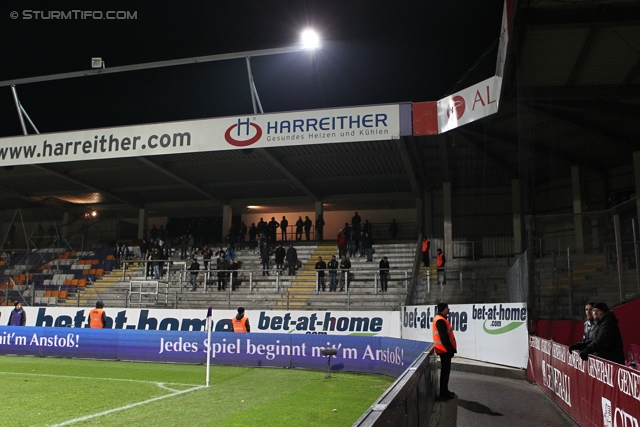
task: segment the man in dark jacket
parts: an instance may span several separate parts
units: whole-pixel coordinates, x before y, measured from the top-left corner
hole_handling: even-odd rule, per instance
[[[282,272],[283,272],[284,268],[284,263],[286,255],[286,250],[283,248],[281,243],[279,243],[278,246],[275,251],[275,258],[276,268]]]
[[[593,333],[595,328],[595,324],[593,316],[593,306],[596,302],[590,301],[585,304],[585,314],[587,317],[583,327],[583,334],[582,341],[569,346],[569,351],[579,350],[580,351],[584,349],[593,339]]]
[[[614,313],[610,311],[607,305],[601,301],[593,305],[593,314],[596,325],[592,340],[580,353],[580,357],[584,360],[588,360],[588,355],[591,354],[609,361],[624,365],[625,361],[623,345],[621,334],[618,325],[618,321]]]
[[[387,292],[388,284],[388,275],[390,267],[388,260],[388,259],[385,255],[380,262],[379,264],[379,268],[381,292]]]
[[[22,302],[15,301],[14,305],[15,309],[11,312],[8,325],[11,326],[25,326],[26,322],[26,313],[22,307]]]
[[[307,242],[308,241],[310,240],[310,231],[313,224],[311,220],[308,216],[305,216],[305,220],[303,224],[304,224],[304,229]]]
[[[349,279],[348,277],[350,268],[351,268],[351,263],[349,259],[347,258],[345,254],[343,254],[342,257],[340,264],[341,273],[340,276],[340,287],[339,292],[345,291],[344,290],[345,285]]]
[[[293,246],[291,243],[286,253],[286,260],[288,264],[289,273],[287,274],[291,275],[295,275],[296,270],[298,261],[297,252],[297,251]]]
[[[335,255],[332,255],[332,259],[329,262],[327,266],[329,270],[329,277],[330,281],[329,286],[329,292],[336,292],[337,284],[337,270],[339,265],[337,260],[336,259]]]
[[[189,268],[190,274],[190,279],[189,281],[191,285],[191,291],[195,291],[196,289],[196,280],[200,269],[200,265],[197,261],[196,257],[193,257],[192,262]]]
[[[326,290],[325,276],[324,273],[327,267],[325,262],[321,259],[323,258],[319,256],[318,261],[315,265],[315,268],[317,272],[318,278],[318,287],[321,287],[323,292]]]
[[[269,265],[270,249],[268,245],[264,244],[263,244],[260,249],[260,254],[262,266],[262,275],[264,276],[268,276],[269,274]]]

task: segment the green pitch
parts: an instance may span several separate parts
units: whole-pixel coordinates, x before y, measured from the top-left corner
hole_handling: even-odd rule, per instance
[[[210,387],[205,387],[205,366],[23,357],[0,356],[0,421],[1,426],[177,426],[181,427],[190,426],[351,426],[394,380],[386,376],[339,373],[339,378],[324,379],[324,373],[320,371],[294,370],[274,368],[211,367]]]

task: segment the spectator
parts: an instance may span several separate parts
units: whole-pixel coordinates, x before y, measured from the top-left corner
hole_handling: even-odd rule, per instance
[[[125,243],[124,242],[121,246],[121,251],[120,249],[121,255],[121,261],[127,261],[129,258],[129,249],[127,244]]]
[[[349,259],[344,254],[340,263],[341,274],[340,279],[340,287],[339,291],[341,292],[344,291],[345,286],[347,282],[349,279],[348,274],[349,276],[349,271],[351,267],[351,263]]]
[[[237,311],[237,315],[232,319],[233,331],[237,333],[250,333],[250,328],[249,319],[244,315],[245,311],[244,307],[239,307]]]
[[[424,235],[423,238],[421,247],[422,257],[423,263],[426,268],[430,267],[430,241],[426,235]]]
[[[247,227],[243,220],[240,226],[239,239],[240,245],[240,249],[244,249],[245,247],[245,240],[247,233]]]
[[[235,260],[236,256],[236,254],[234,248],[231,244],[227,244],[225,259],[229,264],[231,260]]]
[[[280,225],[275,219],[275,217],[272,217],[270,221],[267,225],[268,233],[267,233],[271,242],[275,242],[277,238],[277,230],[280,226]]]
[[[102,329],[106,327],[107,323],[106,318],[106,314],[104,310],[104,303],[101,301],[97,301],[95,309],[91,310],[89,314],[89,327],[93,329]]]
[[[218,291],[225,291],[225,279],[227,275],[227,264],[223,254],[217,257],[217,265],[216,267],[218,271],[217,273],[218,285]]]
[[[366,238],[364,231],[360,231],[359,236],[358,234],[359,252],[359,257],[364,257],[365,255],[364,246],[365,236]]]
[[[146,259],[146,256],[148,248],[148,244],[146,240],[144,239],[143,238],[139,246],[140,254],[141,259]]]
[[[267,223],[262,219],[264,218],[260,218],[260,221],[258,222],[257,229],[257,233],[260,234],[261,234],[266,231]]]
[[[191,291],[196,291],[196,287],[197,287],[196,281],[200,268],[200,266],[198,262],[196,257],[193,257],[192,263],[191,264],[189,268],[190,274],[190,279],[189,281],[191,285]]]
[[[152,257],[153,275],[154,279],[160,279],[161,273],[161,267],[162,257],[158,249],[159,248],[154,248]]]
[[[351,222],[352,226],[359,229],[360,227],[361,222],[361,218],[358,213],[359,212],[355,212],[355,215],[352,217]]]
[[[184,235],[180,241],[181,257],[180,259],[186,259],[187,255],[187,251],[189,239],[189,235]]]
[[[211,248],[206,244],[205,244],[202,251],[203,258],[203,262],[204,270],[210,270],[210,268],[211,260],[213,256],[213,252]]]
[[[347,253],[347,238],[344,229],[340,230],[337,236],[338,244],[338,249],[339,255],[340,257],[345,254]]]
[[[299,216],[299,218],[296,223],[296,240],[298,241],[302,239],[302,231],[304,224],[304,223],[301,216]]]
[[[318,284],[319,288],[321,286],[323,292],[325,292],[326,288],[326,286],[324,276],[325,269],[327,268],[326,263],[321,259],[323,258],[319,256],[318,261],[315,265],[315,268],[317,272],[318,280]]]
[[[390,225],[389,230],[392,239],[396,239],[398,231],[398,224],[395,219],[393,219],[391,224]]]
[[[593,314],[593,306],[596,302],[590,301],[585,304],[585,314],[587,319],[584,323],[583,330],[583,334],[582,341],[573,345],[569,346],[569,351],[579,350],[580,351],[582,350],[592,341],[595,324]]]
[[[339,265],[336,259],[335,255],[332,255],[332,259],[331,260],[328,264],[329,274],[329,292],[336,292],[337,286],[337,270],[339,266]]]
[[[291,243],[286,253],[286,260],[288,264],[289,271],[288,275],[295,275],[296,271],[297,264],[298,262],[297,251],[293,246]]]
[[[309,217],[305,215],[305,219],[304,224],[303,223],[306,239],[308,242],[310,239],[310,231],[313,224]]]
[[[356,231],[345,222],[345,227],[343,231],[347,237],[348,241],[348,254],[349,258],[354,257],[357,251],[356,248],[358,235],[354,232]]]
[[[287,233],[288,221],[284,215],[280,223],[281,235],[281,239],[282,241],[286,241],[288,237],[287,238]]]
[[[255,223],[252,223],[249,229],[249,245],[250,249],[255,249],[256,245],[256,237],[258,233]]]
[[[270,249],[268,245],[264,244],[263,244],[260,249],[260,254],[262,266],[262,275],[265,276],[269,276],[269,263]]]
[[[193,235],[190,234],[188,238],[187,247],[189,260],[193,258],[193,253],[194,245],[195,241]]]
[[[14,310],[11,311],[9,319],[8,326],[25,326],[26,322],[26,313],[22,306],[22,302],[16,301],[14,304]]]
[[[230,259],[228,264],[229,276],[230,274],[231,287],[232,291],[235,291],[237,287],[238,281],[238,272],[239,264],[235,263],[234,259]]]
[[[323,230],[325,223],[325,222],[321,213],[316,220],[315,228],[316,234],[316,239],[321,242],[323,241]]]
[[[386,256],[384,256],[381,260],[379,264],[380,272],[380,278],[381,292],[387,292],[388,284],[388,275],[390,267],[389,264],[388,260]]]
[[[584,360],[588,360],[588,355],[590,354],[612,362],[624,365],[625,361],[623,343],[616,316],[608,307],[605,303],[599,302],[593,305],[593,316],[595,320],[596,327],[593,333],[593,339],[580,353],[580,357]]]
[[[371,235],[372,233],[372,226],[371,222],[370,224],[368,220],[369,219],[365,220],[365,224],[363,226],[362,230],[366,235],[367,233]]]
[[[373,262],[373,241],[369,233],[365,233],[364,244],[365,254],[367,259],[366,262]]]
[[[286,250],[282,247],[282,243],[279,243],[278,246],[275,251],[275,258],[276,268],[282,273],[284,269],[284,266],[286,254]]]
[[[115,246],[113,251],[113,255],[115,263],[115,268],[118,269],[120,268],[120,262],[121,252],[119,244],[116,241]]]

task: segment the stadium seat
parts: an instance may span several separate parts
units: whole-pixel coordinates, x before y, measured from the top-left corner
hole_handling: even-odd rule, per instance
[[[86,280],[84,279],[79,279],[78,284],[79,287],[86,287]]]
[[[50,297],[52,294],[52,290],[46,290],[44,296],[46,297]]]
[[[63,299],[67,299],[68,295],[68,291],[64,290],[59,292],[58,298]]]

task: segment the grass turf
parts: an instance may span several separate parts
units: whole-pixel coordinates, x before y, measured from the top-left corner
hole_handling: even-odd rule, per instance
[[[4,403],[0,408],[0,425],[13,426],[95,425],[106,426],[259,426],[350,426],[394,380],[386,376],[340,373],[338,378],[324,379],[324,372],[270,368],[226,367],[211,366],[210,388],[198,388],[205,384],[205,367],[194,365],[160,364],[49,358],[0,356],[0,394]]]

